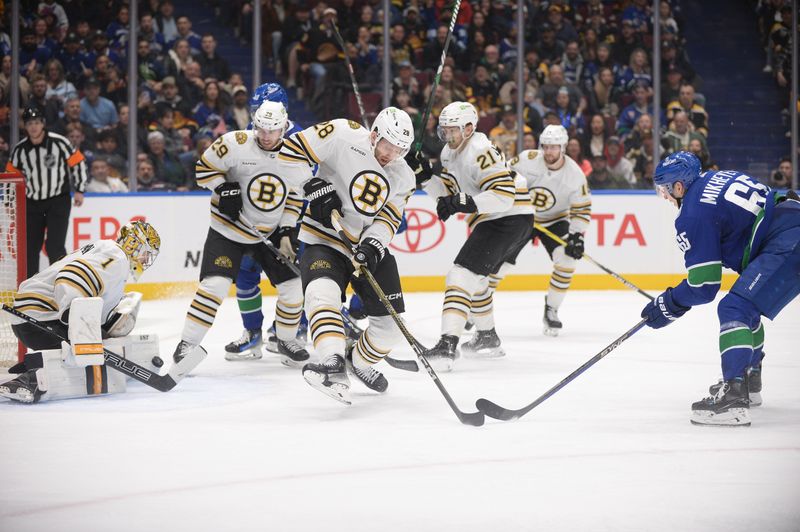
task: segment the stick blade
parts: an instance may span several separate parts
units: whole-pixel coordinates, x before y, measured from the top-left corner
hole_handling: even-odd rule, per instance
[[[484,425],[485,419],[485,415],[481,412],[476,412],[474,413],[460,413],[459,419],[463,424],[477,427]]]
[[[492,418],[505,421],[515,420],[519,418],[520,416],[518,412],[513,410],[509,410],[494,403],[486,399],[481,398],[476,401],[476,408],[482,413]]]
[[[384,359],[390,366],[396,369],[412,372],[419,372],[419,367],[416,361],[411,360],[399,359],[392,358],[387,356]]]

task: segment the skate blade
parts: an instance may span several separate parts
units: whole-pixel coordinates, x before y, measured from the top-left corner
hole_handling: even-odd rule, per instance
[[[259,348],[253,348],[247,351],[239,352],[226,352],[224,358],[228,361],[235,361],[258,360],[263,356]]]
[[[349,386],[343,383],[332,382],[328,380],[326,375],[313,371],[307,370],[303,372],[303,376],[307,383],[313,388],[334,399],[347,405],[352,405],[349,390]]]
[[[726,412],[718,414],[708,411],[692,411],[691,423],[697,425],[720,426],[751,426],[751,421],[748,408],[731,408]]]
[[[470,350],[466,348],[462,348],[463,355],[467,358],[497,358],[504,357],[507,353],[500,347],[495,348],[487,348],[476,350]]]
[[[750,392],[749,395],[750,406],[752,407],[756,407],[761,406],[763,401],[760,392]]]
[[[16,392],[12,392],[9,388],[4,386],[0,386],[0,397],[4,397],[13,401],[28,404],[34,403],[34,395],[28,390],[23,388],[19,388]]]
[[[545,327],[543,330],[544,335],[547,336],[552,337],[556,337],[558,336],[561,329],[557,328]]]

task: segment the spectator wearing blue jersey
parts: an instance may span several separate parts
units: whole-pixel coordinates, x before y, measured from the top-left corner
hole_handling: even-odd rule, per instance
[[[118,116],[117,111],[113,103],[108,99],[100,96],[100,82],[95,78],[90,78],[85,85],[85,97],[81,99],[80,106],[80,120],[87,122],[95,129],[108,128],[114,126],[118,121]]]
[[[583,79],[584,59],[580,52],[579,42],[574,40],[567,43],[561,62],[565,80],[570,83],[577,84]]]
[[[174,40],[168,43],[168,47],[172,47],[176,39],[181,38],[187,41],[193,53],[198,54],[202,51],[201,37],[192,30],[192,24],[191,19],[187,16],[183,15],[176,18],[177,35]]]
[[[41,71],[44,65],[51,56],[50,50],[43,46],[39,46],[36,40],[36,36],[33,30],[29,28],[23,28],[20,33],[20,45],[19,58],[20,72],[28,77],[33,74]]]
[[[707,425],[750,425],[750,406],[761,405],[761,379],[764,339],[762,316],[773,320],[800,292],[800,202],[793,192],[782,197],[765,185],[738,171],[711,171],[700,174],[700,161],[692,154],[682,151],[668,156],[657,165],[654,182],[680,206],[675,224],[678,246],[683,252],[688,275],[677,287],[667,289],[641,311],[646,324],[654,329],[664,327],[685,314],[694,306],[713,301],[721,285],[723,266],[740,274],[728,294],[721,299],[717,308],[720,325],[719,345],[723,377],[721,381],[710,388],[710,395],[692,405],[692,423]]]
[[[616,127],[618,135],[624,139],[633,129],[642,114],[649,114],[652,116],[654,112],[654,108],[650,100],[651,93],[648,87],[642,84],[636,84],[633,89],[634,102],[623,109],[620,114]],[[661,124],[665,124],[665,116],[663,112],[659,110],[660,114]]]

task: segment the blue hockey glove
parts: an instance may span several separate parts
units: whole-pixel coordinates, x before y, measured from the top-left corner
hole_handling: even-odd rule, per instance
[[[477,207],[472,197],[462,192],[457,194],[440,197],[437,202],[437,213],[441,221],[445,221],[454,214],[459,213],[472,213],[477,212]]]
[[[641,313],[641,317],[647,319],[646,325],[652,328],[657,329],[664,327],[683,315],[692,307],[683,307],[674,301],[672,295],[672,288],[668,288],[665,292],[659,295],[645,306]]]

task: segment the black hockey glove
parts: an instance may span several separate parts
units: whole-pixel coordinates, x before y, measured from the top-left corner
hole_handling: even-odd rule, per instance
[[[273,233],[274,237],[271,239],[278,249],[281,254],[293,261],[295,260],[299,249],[298,230],[297,226],[288,226],[284,227],[280,227]]]
[[[234,221],[238,219],[240,213],[243,207],[240,185],[235,182],[226,182],[215,188],[215,192],[219,195],[219,203],[218,208],[221,213]]]
[[[376,239],[371,237],[367,237],[359,243],[355,250],[353,258],[354,266],[365,266],[370,272],[374,273],[378,265],[385,255],[386,250],[382,243]]]
[[[570,257],[577,260],[582,259],[584,252],[584,236],[580,233],[570,233],[566,239],[565,254]]]
[[[432,177],[433,171],[429,161],[421,152],[410,152],[406,155],[405,160],[415,175],[417,187],[420,188]]]
[[[652,328],[657,329],[664,327],[683,315],[691,308],[685,307],[676,302],[673,298],[672,293],[672,288],[669,288],[645,306],[641,313],[641,317],[647,319],[646,325]]]
[[[331,221],[331,216],[334,210],[342,212],[342,203],[335,191],[333,185],[319,178],[313,178],[303,186],[305,198],[309,203],[307,208],[307,212],[310,218],[322,224],[328,228],[333,228]]]
[[[477,207],[472,197],[466,193],[462,193],[440,197],[437,202],[437,213],[440,220],[445,221],[454,214],[459,213],[472,213],[477,212]]]

